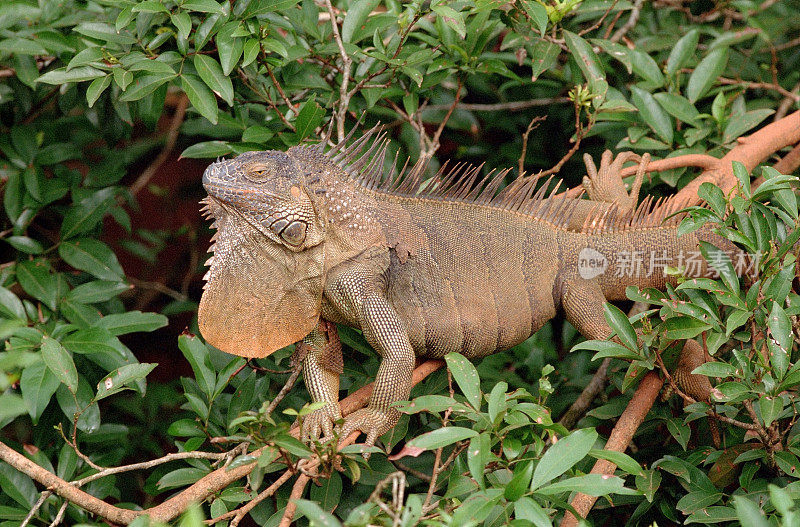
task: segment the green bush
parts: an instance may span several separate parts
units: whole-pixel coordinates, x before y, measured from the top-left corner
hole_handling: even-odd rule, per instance
[[[121,509],[151,508],[227,463],[227,471],[257,462],[250,474],[208,495],[199,507],[181,507],[182,524],[195,525],[245,506],[305,456],[331,453],[329,445],[303,445],[287,432],[310,409],[301,386],[277,396],[293,373],[290,348],[250,363],[205,345],[197,335],[195,316],[186,335],[159,343],[162,353],[186,358],[195,378],[145,383],[155,365],[136,360],[153,340],[140,337],[169,324],[178,333],[197,304],[202,265],[186,261],[189,288],[160,283],[158,304],[143,302],[146,283],[119,261],[133,257],[158,264],[166,247],[192,235],[204,241],[207,225],[172,232],[150,231],[130,220],[143,193],[183,193],[178,180],[167,190],[148,183],[148,174],[176,149],[186,158],[211,158],[264,149],[282,149],[323,136],[329,120],[337,140],[357,125],[383,123],[393,139],[389,159],[432,157],[431,172],[447,161],[556,172],[574,187],[584,172],[575,153],[633,149],[660,158],[696,153],[725,154],[743,134],[798,107],[800,2],[654,2],[615,0],[415,2],[279,0],[11,0],[0,4],[0,169],[3,203],[0,243],[9,250],[0,265],[0,439],[44,469]],[[561,519],[575,490],[603,496],[591,515],[594,524],[699,524],[794,525],[798,522],[797,347],[797,200],[793,180],[764,167],[762,187],[751,190],[750,175],[738,166],[739,191],[729,196],[701,187],[709,207],[693,209],[683,231],[711,221],[731,240],[762,256],[754,284],[741,284],[729,270],[716,279],[686,282],[663,293],[628,291],[631,300],[646,300],[656,308],[629,321],[617,307],[607,307],[608,319],[619,334],[640,329],[639,346],[587,342],[565,355],[578,341],[574,328],[558,319],[521,345],[472,365],[456,354],[447,358],[449,373],[437,372],[415,387],[400,424],[365,459],[356,446],[320,466],[320,476],[294,504],[314,524],[548,525]],[[603,441],[645,372],[670,368],[675,340],[699,337],[715,359],[697,372],[718,379],[716,404],[671,399],[656,404],[641,426],[629,455],[603,451]],[[103,524],[103,519],[35,484],[31,476],[0,462],[0,525]],[[572,433],[555,421],[587,385],[599,361],[591,359],[600,347],[611,361],[609,387]],[[374,377],[379,360],[356,330],[339,329],[347,351],[341,396],[353,393]],[[285,485],[247,512],[260,525],[277,525],[290,499],[291,485]],[[655,173],[644,191],[667,196],[697,175],[686,167]],[[103,473],[108,467],[137,463],[178,451],[136,472]],[[619,465],[610,478],[587,474],[598,457]],[[721,434],[722,444],[714,447],[712,426]],[[201,195],[199,172],[190,191]]]

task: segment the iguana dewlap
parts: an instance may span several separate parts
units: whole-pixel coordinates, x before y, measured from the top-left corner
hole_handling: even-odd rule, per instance
[[[624,300],[627,285],[662,288],[668,280],[661,270],[648,272],[648,258],[676,268],[704,240],[732,250],[728,242],[705,228],[678,238],[674,220],[664,223],[665,216],[681,208],[679,203],[666,203],[655,214],[646,204],[628,215],[588,211],[591,201],[543,197],[531,179],[496,192],[506,173],[480,178],[478,168],[462,167],[423,183],[424,166],[418,165],[396,178],[381,176],[386,144],[367,134],[347,148],[340,144],[324,153],[321,147],[299,146],[285,151],[250,152],[212,164],[202,177],[217,231],[199,315],[200,330],[207,341],[225,352],[259,358],[296,341],[304,341],[303,375],[313,400],[329,403],[304,420],[305,436],[329,435],[338,417],[339,363],[330,358],[328,328],[320,318],[358,328],[382,358],[369,406],[347,417],[341,433],[345,437],[354,430],[365,431],[369,444],[393,426],[400,414],[390,405],[409,396],[415,357],[441,357],[454,350],[473,360],[511,347],[527,339],[560,310],[586,338],[605,339],[612,333],[602,313],[606,300]],[[640,268],[624,274],[612,267],[626,257],[639,258]],[[708,273],[705,261],[688,270],[698,276]],[[581,233],[568,229],[578,218],[584,226]]]

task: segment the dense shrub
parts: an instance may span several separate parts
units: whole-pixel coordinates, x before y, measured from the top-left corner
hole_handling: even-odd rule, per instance
[[[449,160],[556,173],[574,187],[584,173],[577,151],[597,156],[605,149],[649,152],[656,158],[705,153],[721,158],[747,132],[798,107],[800,1],[683,2],[679,0],[443,1],[185,0],[11,0],[0,4],[0,169],[3,203],[0,242],[7,250],[0,266],[0,421],[3,459],[12,460],[14,451],[117,509],[147,509],[178,495],[155,515],[192,525],[239,510],[260,525],[277,525],[289,504],[315,524],[549,524],[562,518],[574,490],[603,496],[590,517],[595,524],[798,524],[798,363],[797,204],[794,180],[768,168],[756,169],[760,187],[736,164],[737,190],[726,195],[709,185],[699,188],[709,207],[694,209],[682,231],[708,221],[759,259],[755,281],[741,284],[726,261],[718,278],[684,283],[665,292],[629,290],[629,297],[655,306],[630,321],[618,307],[607,306],[606,316],[621,338],[617,344],[586,342],[566,354],[580,340],[569,323],[556,319],[523,344],[473,365],[457,355],[415,388],[399,425],[380,440],[367,461],[353,445],[332,461],[331,445],[303,445],[287,431],[308,410],[305,389],[280,390],[298,378],[287,349],[251,363],[205,345],[197,333],[195,316],[209,232],[196,215],[185,221],[175,202],[202,197],[199,164],[189,161],[264,149],[282,149],[321,137],[329,120],[337,140],[357,125],[385,124],[399,159],[431,157],[431,172]],[[715,358],[697,371],[715,380],[718,398],[710,403],[677,396],[655,403],[626,454],[602,451],[603,442],[645,373],[673,367],[676,340],[697,338]],[[102,515],[87,513],[85,497],[45,491],[40,474],[0,463],[0,519],[2,525],[103,524]],[[356,330],[340,328],[346,354],[342,398],[373,379],[379,360]],[[571,433],[555,421],[575,400],[601,361],[612,356],[608,387]],[[325,456],[312,484],[290,503],[290,483],[257,497],[311,454]],[[643,191],[667,196],[698,175],[686,166],[655,173]],[[204,477],[245,468],[244,475],[217,488],[207,484],[199,507],[180,502],[180,492]],[[152,198],[171,205],[148,213],[179,220],[154,228],[138,207]],[[598,457],[619,465],[615,476],[587,474]],[[155,362],[173,364],[182,356],[191,367],[155,369]],[[134,472],[108,468],[156,459]]]

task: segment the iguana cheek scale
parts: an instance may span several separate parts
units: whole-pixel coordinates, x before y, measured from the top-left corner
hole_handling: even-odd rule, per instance
[[[586,338],[605,339],[612,333],[602,313],[606,300],[623,300],[626,285],[663,288],[668,279],[661,273],[587,273],[580,267],[587,252],[614,261],[619,254],[655,254],[674,267],[682,254],[694,253],[702,239],[732,252],[732,244],[705,228],[677,238],[675,218],[663,221],[682,204],[668,201],[655,209],[648,201],[626,212],[593,201],[544,197],[544,190],[535,191],[535,179],[518,181],[497,192],[507,172],[496,172],[479,179],[479,168],[461,166],[423,182],[424,165],[417,164],[396,177],[382,176],[387,141],[370,131],[346,148],[343,142],[326,152],[318,146],[297,146],[285,152],[250,152],[212,164],[204,174],[208,208],[217,230],[207,281],[198,314],[201,332],[208,341],[227,353],[260,358],[300,339],[304,379],[313,400],[329,403],[305,418],[302,433],[308,439],[330,434],[340,414],[337,401],[342,360],[331,321],[359,328],[367,341],[382,357],[369,406],[347,417],[340,434],[345,437],[355,430],[364,431],[370,444],[394,425],[400,416],[391,404],[409,397],[412,372],[416,357],[441,357],[454,350],[473,360],[516,345],[534,333],[560,310]],[[591,194],[620,203],[620,193],[608,189],[610,156],[605,156],[599,173],[589,166]],[[685,388],[703,398],[711,389],[705,376],[689,376]],[[704,262],[693,270],[699,277],[709,271]]]

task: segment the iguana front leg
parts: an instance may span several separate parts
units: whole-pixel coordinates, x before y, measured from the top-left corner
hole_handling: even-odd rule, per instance
[[[362,330],[366,339],[383,357],[375,379],[374,388],[368,407],[357,411],[347,417],[342,429],[340,437],[346,437],[354,431],[359,430],[367,435],[366,444],[371,446],[379,436],[390,430],[399,420],[400,412],[391,405],[398,401],[407,400],[410,394],[412,374],[415,361],[415,356],[403,324],[385,298],[375,295],[366,297],[362,304]]]
[[[357,323],[367,341],[382,357],[374,384],[374,389],[367,407],[347,416],[339,437],[346,437],[358,429],[367,435],[366,443],[371,446],[378,437],[392,428],[398,421],[400,414],[391,404],[407,399],[411,389],[411,377],[415,361],[415,357],[405,326],[384,295],[379,282],[369,278],[373,274],[366,269],[352,268],[339,274],[333,283],[326,290],[326,295],[336,308],[347,318]]]
[[[341,348],[336,325],[321,318],[317,327],[296,346],[294,360],[302,362],[304,380],[312,402],[326,402],[325,406],[304,417],[301,424],[301,439],[306,442],[319,439],[321,436],[332,437],[335,422],[342,418],[338,402],[339,376],[343,371],[343,361]]]

